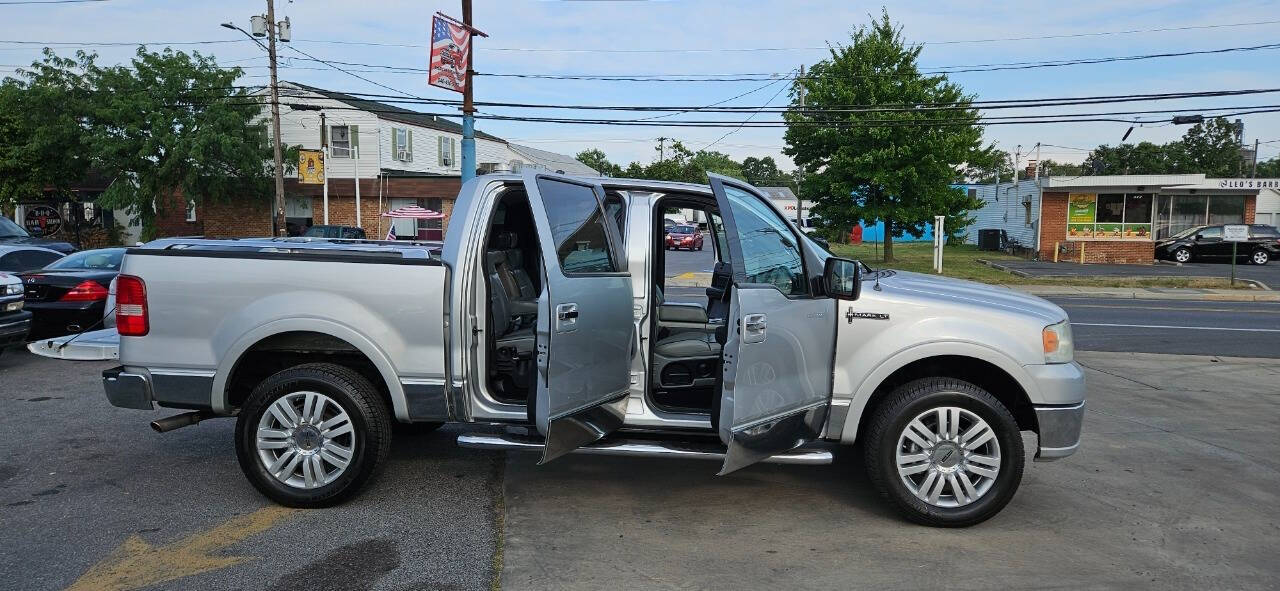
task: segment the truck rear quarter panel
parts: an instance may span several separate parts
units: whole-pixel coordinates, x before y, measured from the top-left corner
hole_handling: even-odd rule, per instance
[[[225,384],[240,355],[264,338],[284,332],[307,331],[325,334],[344,340],[364,353],[384,376],[398,417],[407,415],[401,380],[445,383],[444,296],[448,269],[440,264],[390,264],[372,261],[344,262],[274,259],[203,257],[194,252],[181,255],[132,254],[126,257],[121,272],[141,277],[146,285],[150,330],[145,337],[121,337],[120,356],[123,365],[145,368],[152,373],[209,377],[209,401],[215,412],[227,412]]]

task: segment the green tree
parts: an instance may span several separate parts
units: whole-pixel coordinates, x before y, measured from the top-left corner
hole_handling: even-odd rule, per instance
[[[212,56],[172,51],[152,52],[141,46],[129,66],[90,67],[87,72],[94,94],[90,141],[97,165],[115,181],[99,200],[104,206],[123,208],[143,226],[144,239],[155,236],[156,203],[168,203],[179,192],[185,199],[197,202],[234,199],[273,200],[271,152],[261,99],[234,84],[243,73],[239,68],[221,69]],[[296,147],[291,147],[285,158],[286,166],[297,161]]]
[[[1280,155],[1264,161],[1258,161],[1256,169],[1256,176],[1266,178],[1280,178]]]
[[[1197,124],[1189,129],[1178,144],[1174,157],[1179,172],[1194,173],[1202,173],[1209,177],[1232,177],[1241,174],[1242,162],[1239,139],[1236,134],[1236,126],[1224,118],[1216,117]]]
[[[86,69],[92,67],[94,56],[78,52],[76,59],[61,58],[46,49],[42,60],[18,71],[17,78],[6,78],[0,84],[0,203],[11,205],[18,200],[42,196],[48,190],[58,197],[66,198],[72,195],[71,188],[84,179],[92,161],[87,131],[91,96],[85,76]]]
[[[942,75],[922,75],[917,64],[921,46],[908,46],[885,10],[880,19],[854,30],[850,44],[831,46],[830,57],[812,66],[809,75],[794,82],[792,107],[784,116],[787,123],[785,150],[804,171],[803,194],[814,197],[816,214],[828,222],[847,227],[862,221],[883,221],[887,230],[884,250],[886,262],[893,259],[892,238],[906,233],[919,237],[935,215],[948,215],[948,227],[963,228],[971,218],[966,213],[982,204],[952,185],[962,165],[984,152],[978,112],[972,108],[972,97]],[[849,104],[892,108],[904,105],[947,105],[947,109],[877,110],[847,110]],[[805,92],[805,108],[799,106],[798,91]]]
[[[598,149],[583,150],[576,155],[575,159],[598,171],[601,175],[611,177],[618,177],[622,175],[623,169],[618,165],[611,162],[603,151]]]
[[[795,189],[794,180],[791,174],[781,171],[772,157],[766,156],[762,158],[748,157],[742,161],[741,169],[746,181],[757,186],[788,186]]]
[[[956,182],[962,182],[980,184],[990,184],[996,181],[1007,182],[1012,178],[1012,159],[1010,154],[993,146],[989,146],[984,149],[976,150],[967,160]]]
[[[1080,164],[1060,163],[1050,159],[1044,159],[1039,163],[1040,173],[1043,176],[1080,176],[1086,174],[1084,166]]]
[[[1090,153],[1081,167],[1089,174],[1165,174],[1177,171],[1178,153],[1181,149],[1176,142],[1160,145],[1145,141],[1137,144],[1101,145]]]

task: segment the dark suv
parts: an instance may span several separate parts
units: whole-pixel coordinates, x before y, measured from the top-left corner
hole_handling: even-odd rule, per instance
[[[1188,262],[1194,259],[1226,261],[1230,260],[1233,248],[1232,242],[1223,240],[1223,225],[1218,225],[1192,227],[1168,238],[1155,242],[1155,254],[1157,258],[1172,260],[1182,263]],[[1249,226],[1249,240],[1237,243],[1236,252],[1240,259],[1259,265],[1264,265],[1272,258],[1280,255],[1280,230],[1273,226],[1255,224]]]
[[[33,237],[22,227],[0,214],[0,245],[27,246],[37,246],[54,250],[67,254],[75,252],[74,246],[69,243],[62,241]]]

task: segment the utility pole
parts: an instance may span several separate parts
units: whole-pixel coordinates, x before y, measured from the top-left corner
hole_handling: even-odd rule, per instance
[[[1255,138],[1255,142],[1252,157],[1251,174],[1251,178],[1256,178],[1256,170],[1258,155],[1258,151],[1260,143],[1259,139]]]
[[[276,235],[280,237],[286,236],[284,181],[282,146],[277,69],[277,53],[276,49],[277,31],[273,0],[267,0],[267,17],[268,47],[270,70],[271,115],[272,115],[275,190],[275,217]]]
[[[474,72],[473,50],[475,39],[473,34],[467,45],[467,66],[463,102],[463,135],[461,143],[461,166],[460,177],[462,184],[474,179],[476,172],[476,160],[474,130],[474,117],[473,94]],[[463,24],[474,34],[472,15],[472,0],[462,0],[462,6]]]
[[[802,210],[801,183],[803,179],[803,168],[797,169],[796,212],[796,225],[803,230],[802,215]],[[805,73],[805,65],[801,64],[799,68],[799,75],[797,79],[799,105],[803,112],[805,104],[805,89],[803,80]]]
[[[656,139],[659,141],[660,159],[659,161],[661,162],[665,160],[665,141],[672,139],[673,138],[660,137]]]
[[[328,132],[325,113],[321,110],[320,115],[321,141],[322,157],[325,164],[323,189],[322,196],[322,221],[324,225],[328,225],[329,221],[328,217],[329,209],[328,189],[329,185],[330,169],[330,161],[328,145]]]

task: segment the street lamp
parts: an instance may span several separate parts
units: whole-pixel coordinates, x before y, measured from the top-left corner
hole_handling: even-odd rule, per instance
[[[270,106],[272,122],[275,192],[275,219],[276,236],[284,237],[286,233],[283,163],[277,70],[277,61],[276,42],[278,37],[287,42],[291,32],[289,23],[287,18],[279,23],[275,23],[274,0],[267,0],[267,15],[252,17],[254,33],[263,32],[269,41],[265,46],[256,37],[261,36],[250,33],[230,22],[222,23],[222,27],[240,31],[268,52],[270,72]]]

